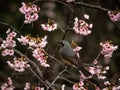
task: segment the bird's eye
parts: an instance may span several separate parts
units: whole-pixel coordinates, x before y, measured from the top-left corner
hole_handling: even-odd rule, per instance
[[[59,42],[60,47],[63,47],[65,45],[61,42]]]
[[[61,44],[62,48],[64,45],[62,42]]]

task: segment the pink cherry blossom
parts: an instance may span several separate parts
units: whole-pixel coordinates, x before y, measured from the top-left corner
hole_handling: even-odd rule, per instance
[[[75,51],[78,57],[81,57],[79,55],[79,51],[83,48],[78,46],[72,50]]]
[[[13,31],[14,32],[10,32],[10,28],[8,33],[8,30],[7,32],[7,36],[5,41],[4,39],[1,45],[1,46],[3,49],[8,48],[12,48],[16,46],[16,44],[15,40],[12,39],[17,35],[17,33]]]
[[[10,68],[15,70],[16,71],[20,72],[24,72],[26,68],[30,67],[30,64],[29,66],[28,61],[20,60],[16,60],[18,59],[14,58],[14,62],[7,61],[8,64]]]
[[[89,67],[89,72],[93,74],[96,74],[96,68],[92,67]]]
[[[73,86],[73,90],[79,90],[78,84],[74,84]]]
[[[11,79],[12,78],[8,77],[7,82],[1,85],[1,90],[14,90],[16,88],[11,84],[13,84]]]
[[[48,67],[49,67],[49,63],[48,65],[47,63],[44,52],[39,48],[36,48],[33,52],[33,57],[35,58],[40,62],[41,66]]]
[[[33,90],[45,90],[44,87],[34,86],[34,88],[33,88],[30,83],[27,82],[25,85],[24,90],[31,90],[32,87],[32,89]]]
[[[85,19],[89,19],[89,15],[88,14],[84,14],[84,17]]]
[[[6,33],[7,35],[6,40],[3,40],[2,44],[1,45],[2,50],[3,48],[2,52],[2,56],[5,56],[10,55],[10,56],[14,55],[14,50],[13,49],[16,45],[16,41],[12,39],[17,35],[17,33],[13,31],[11,33],[9,28]]]
[[[37,15],[39,14],[35,13],[31,15],[28,13],[29,14],[25,14],[25,18],[24,23],[27,24],[37,20],[39,16]]]
[[[75,19],[73,30],[74,29],[77,34],[80,34],[85,36],[86,35],[91,34],[91,30],[90,29],[94,26],[91,24],[86,23],[84,20],[78,20],[77,16]]]
[[[120,12],[108,11],[108,14],[110,18],[113,22],[118,21],[120,21]]]
[[[83,86],[81,86],[77,83],[73,85],[73,90],[88,90]]]
[[[104,82],[104,85],[108,85],[112,84],[108,81]]]
[[[27,4],[23,2],[22,3],[22,7],[19,8],[19,11],[26,16],[25,17],[24,23],[27,24],[33,22],[37,20],[39,16],[38,14],[40,10],[40,8],[36,5],[31,3],[27,3]]]
[[[42,37],[44,38],[38,38],[40,37],[36,38],[35,38],[28,36],[23,37],[25,36],[21,36],[21,38],[17,38],[17,39],[22,45],[26,45],[26,43],[29,47],[29,49],[32,49],[32,53],[33,55],[32,56],[36,59],[37,59],[38,62],[39,60],[40,65],[45,67],[49,67],[49,64],[47,64],[45,53],[42,51],[45,49],[42,49],[46,46],[47,42],[47,36]]]
[[[84,84],[83,80],[82,82],[81,80],[79,83],[79,86],[83,86]]]
[[[13,31],[11,32],[6,36],[9,37],[14,37],[18,34],[17,33]]]
[[[20,8],[19,9],[21,13],[26,14],[28,12],[30,12],[31,8],[28,6],[23,2],[22,3],[22,7]]]
[[[30,83],[25,83],[25,85],[24,90],[30,90]]]
[[[14,55],[14,50],[10,49],[6,49],[2,51],[2,56],[5,56],[10,55],[10,56]]]
[[[104,41],[106,42],[101,42],[100,44],[102,47],[101,53],[103,54],[105,58],[109,58],[112,57],[113,52],[117,50],[118,48],[118,46],[113,46],[113,44],[112,44],[108,41]]]
[[[24,45],[28,44],[29,40],[27,37],[21,36],[21,38],[17,38],[18,41],[23,45]]]
[[[1,45],[2,48],[12,48],[16,46],[16,42],[13,40],[3,40],[3,43]]]
[[[120,86],[114,86],[113,85],[112,90],[120,90]]]
[[[52,23],[54,24],[49,25],[51,24],[41,24],[42,29],[46,31],[50,31],[49,32],[56,30],[54,29],[57,29],[57,23]]]
[[[40,44],[39,42],[38,45],[40,48],[44,48],[48,42],[45,40],[47,40],[47,36],[44,36],[41,40]]]

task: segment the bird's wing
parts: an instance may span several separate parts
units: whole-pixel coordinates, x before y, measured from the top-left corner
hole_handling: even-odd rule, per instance
[[[63,54],[61,54],[62,58],[67,62],[71,63],[72,65],[79,66],[79,58],[76,56],[78,55],[70,56]]]

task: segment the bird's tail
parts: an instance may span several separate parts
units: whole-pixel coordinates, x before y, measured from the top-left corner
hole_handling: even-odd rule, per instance
[[[85,77],[90,77],[92,74],[81,65],[78,67],[78,68]]]

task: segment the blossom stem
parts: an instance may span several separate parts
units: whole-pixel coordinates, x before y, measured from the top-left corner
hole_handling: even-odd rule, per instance
[[[96,60],[98,60],[101,54],[101,52],[99,52],[99,53],[95,59]]]
[[[60,29],[61,29],[63,33],[65,33],[64,29],[58,24],[57,24]]]
[[[23,23],[19,30],[20,33],[23,27],[24,27],[24,23]]]

